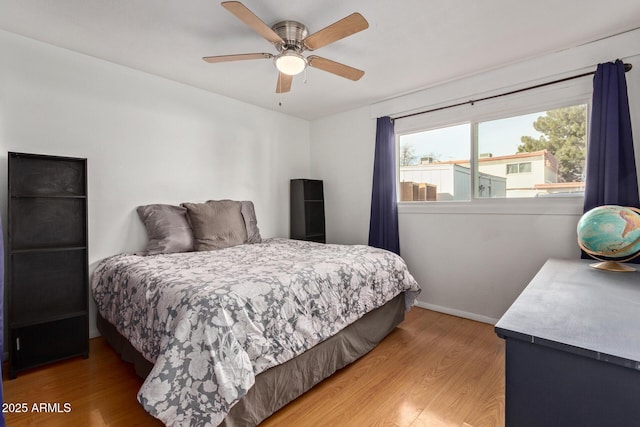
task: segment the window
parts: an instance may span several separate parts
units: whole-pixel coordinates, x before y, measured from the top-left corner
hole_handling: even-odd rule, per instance
[[[506,174],[510,174],[523,173],[531,172],[531,162],[527,162],[525,163],[515,163],[507,164],[506,167]]]
[[[469,143],[470,123],[453,126],[400,136],[400,201],[469,200],[470,188],[469,169],[470,147]]]
[[[480,117],[463,124],[446,125],[436,128],[398,134],[399,164],[399,201],[467,201],[486,198],[527,198],[553,196],[583,195],[584,189],[584,168],[586,153],[587,103],[576,103],[572,105],[525,114],[508,116],[509,112],[488,115],[503,116],[489,120]]]

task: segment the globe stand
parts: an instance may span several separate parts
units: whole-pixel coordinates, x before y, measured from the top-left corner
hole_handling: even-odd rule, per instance
[[[617,262],[611,261],[603,261],[596,263],[590,264],[590,267],[597,269],[608,271],[621,272],[635,272],[637,269]]]

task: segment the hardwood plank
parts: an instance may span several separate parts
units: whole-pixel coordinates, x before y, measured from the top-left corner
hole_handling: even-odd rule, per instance
[[[500,426],[504,424],[504,343],[494,334],[492,326],[422,309],[414,308],[407,316],[406,320],[375,349],[354,364],[342,370],[265,421],[263,426],[296,425],[304,426],[321,425],[337,425],[360,426],[379,425],[416,426],[461,425],[465,422],[474,427],[476,420],[486,426]]]
[[[338,372],[266,420],[261,426],[394,426],[398,427],[445,426],[487,427],[504,425],[504,342],[494,334],[493,326],[414,307],[407,315],[407,319],[377,347],[355,363]],[[42,413],[6,414],[7,426],[159,426],[163,424],[145,412],[136,400],[136,394],[143,381],[136,375],[131,365],[121,360],[102,338],[91,339],[90,356],[87,360],[79,358],[21,373],[16,380],[4,380],[5,403],[27,402],[31,410],[32,403],[70,403],[70,413]]]
[[[137,391],[142,384],[142,379],[135,374],[132,365],[122,361],[103,338],[90,339],[90,355],[88,359],[76,358],[21,373],[13,380],[3,379],[4,397],[6,403],[27,403],[29,411],[25,413],[5,413],[7,426],[45,426],[49,427],[78,426],[162,426],[163,424],[145,412],[136,399]],[[59,403],[64,412],[64,403],[70,404],[70,413],[33,412],[33,405],[41,403]]]

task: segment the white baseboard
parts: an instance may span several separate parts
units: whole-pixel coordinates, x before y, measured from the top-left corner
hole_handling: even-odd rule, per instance
[[[432,304],[425,303],[420,301],[415,301],[415,306],[426,309],[460,317],[489,324],[494,325],[498,322],[498,319],[493,318],[477,314],[454,309],[449,308]]]

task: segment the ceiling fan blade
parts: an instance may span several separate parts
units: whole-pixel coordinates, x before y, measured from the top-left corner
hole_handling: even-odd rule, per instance
[[[236,1],[226,1],[221,3],[222,6],[264,38],[270,42],[275,44],[284,42],[280,36],[276,33],[250,10],[240,2]]]
[[[285,93],[290,91],[293,78],[293,76],[285,74],[280,72],[278,76],[276,91],[276,93]]]
[[[359,80],[365,73],[364,71],[339,63],[331,60],[313,55],[310,55],[307,59],[309,66],[320,69],[327,72],[349,79],[355,81]]]
[[[356,12],[340,20],[309,36],[304,39],[304,45],[310,50],[314,50],[356,33],[368,28],[369,24],[361,14]]]
[[[215,63],[224,62],[245,60],[260,59],[268,59],[273,57],[274,55],[267,53],[250,53],[248,54],[241,54],[227,55],[215,56],[203,57],[203,60],[210,63]]]

